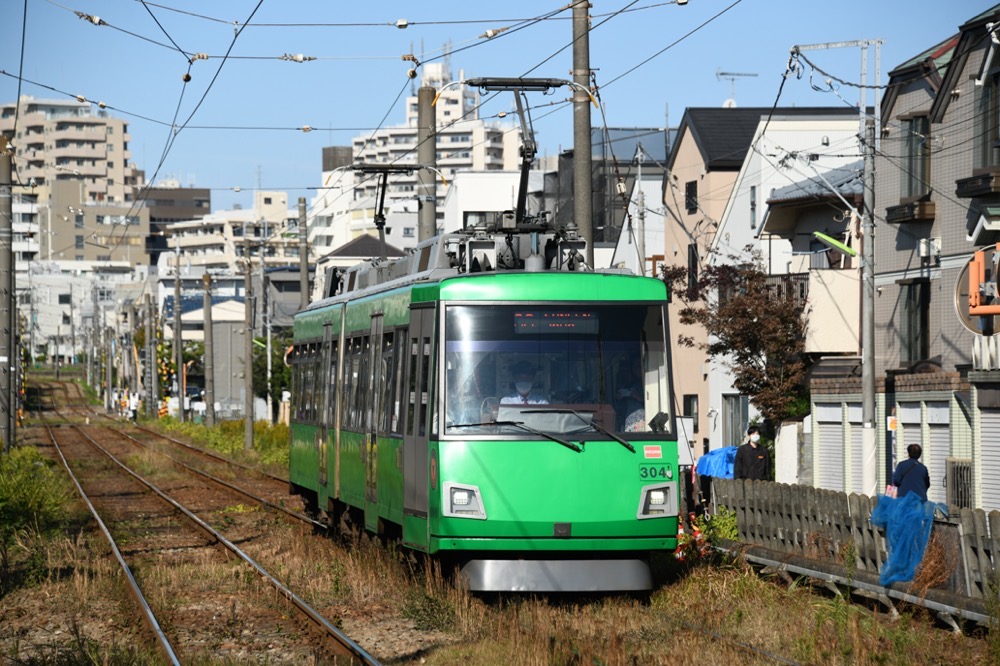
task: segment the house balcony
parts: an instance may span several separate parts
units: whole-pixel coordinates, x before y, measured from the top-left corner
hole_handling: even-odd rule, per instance
[[[983,173],[967,178],[960,179],[956,181],[956,196],[966,198],[983,196],[1000,193],[1000,170],[996,170]]]
[[[935,220],[935,203],[931,201],[915,201],[886,208],[886,221],[890,223],[901,223],[931,221]]]
[[[810,270],[808,274],[807,307],[806,311],[807,325],[805,352],[815,354],[857,354],[860,347],[860,320],[861,308],[860,271],[853,269],[844,270],[820,268]]]

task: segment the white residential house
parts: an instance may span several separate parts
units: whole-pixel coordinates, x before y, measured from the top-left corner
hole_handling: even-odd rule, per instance
[[[797,274],[808,255],[794,253],[791,239],[766,231],[762,225],[768,211],[768,197],[773,190],[801,181],[823,182],[824,173],[857,160],[859,119],[857,114],[835,109],[826,110],[814,109],[812,113],[784,114],[780,112],[761,117],[728,199],[706,261],[710,264],[729,261],[732,256],[746,256],[747,246],[756,248],[762,255],[765,268],[771,276],[790,276]],[[733,385],[732,375],[724,362],[716,360],[708,364],[708,411],[731,421],[731,415],[739,413],[751,422],[757,415],[747,396],[742,396]],[[711,449],[740,444],[742,433],[732,427],[726,436],[713,418],[708,435]],[[767,326],[767,305],[762,303],[759,311],[747,313],[747,325]]]

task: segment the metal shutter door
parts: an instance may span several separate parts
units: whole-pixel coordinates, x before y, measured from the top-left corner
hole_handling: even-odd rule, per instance
[[[819,423],[818,428],[818,441],[819,449],[818,454],[819,472],[816,487],[824,489],[842,491],[844,487],[844,463],[843,432],[842,423]]]
[[[946,461],[950,454],[951,449],[950,434],[950,429],[947,425],[933,424],[929,426],[928,440],[924,448],[923,458],[928,468],[931,485],[928,491],[928,500],[941,503],[946,503],[946,482],[945,478],[947,465]]]
[[[1000,409],[980,409],[981,423],[981,460],[979,466],[981,473],[981,504],[979,508],[988,511],[1000,508],[1000,479],[995,472],[1000,468]]]
[[[863,493],[863,465],[864,461],[863,450],[863,428],[861,422],[857,423],[851,423],[851,436],[850,440],[851,460],[851,481],[849,490],[843,487],[839,490],[861,494]]]

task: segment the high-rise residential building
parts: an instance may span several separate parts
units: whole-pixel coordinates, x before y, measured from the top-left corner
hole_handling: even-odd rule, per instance
[[[348,155],[342,146],[339,151],[324,149],[323,188],[310,207],[310,243],[319,257],[327,249],[337,248],[364,233],[374,233],[374,209],[376,204],[377,178],[354,173],[348,168],[336,169],[350,163],[413,165],[418,164],[418,96],[412,95],[406,100],[406,119],[404,124],[386,127],[354,138]],[[421,86],[433,87],[440,94],[435,106],[437,170],[449,182],[456,172],[515,170],[519,168],[520,129],[516,125],[481,117],[479,92],[463,83],[464,74],[460,72],[458,81],[453,82],[446,63],[429,63],[424,65]],[[418,201],[418,176],[416,171],[410,174],[394,174],[389,178],[386,196],[386,241],[404,250],[417,244],[418,209],[424,202]],[[436,178],[437,217],[439,229],[443,221],[443,203],[447,186],[441,178]]]
[[[38,226],[38,252],[34,258],[42,261],[112,263],[130,267],[150,263],[145,244],[149,235],[148,212],[136,199],[144,178],[143,172],[132,163],[127,122],[89,103],[70,100],[45,100],[23,95],[18,102],[0,105],[0,132],[12,134],[15,153],[13,167],[14,193],[35,204],[29,220]]]
[[[87,102],[37,99],[23,95],[18,102],[0,105],[0,132],[16,132],[13,138],[16,154],[14,164],[15,188],[34,190],[43,205],[48,199],[48,192],[56,181],[77,180],[81,186],[81,204],[131,204],[136,186],[141,184],[143,175],[130,160],[128,124]]]

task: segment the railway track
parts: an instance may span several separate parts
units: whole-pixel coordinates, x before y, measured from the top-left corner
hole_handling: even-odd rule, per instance
[[[220,515],[221,507],[230,506],[233,484],[221,483],[226,490],[207,491],[168,470],[158,485],[121,460],[137,443],[125,433],[103,427],[101,444],[87,431],[89,426],[45,424],[46,432],[75,484],[110,543],[160,651],[170,663],[178,663],[178,652],[188,661],[205,651],[229,650],[233,659],[243,659],[240,655],[268,653],[260,643],[286,643],[282,653],[298,652],[304,661],[317,658],[328,663],[379,663],[368,653],[266,569],[244,547],[262,539],[253,512]],[[207,611],[190,612],[168,601],[177,596],[167,586],[173,578],[168,572],[179,569],[206,570],[222,574],[221,591],[206,591],[199,585],[199,599],[215,611],[210,619],[203,617]],[[264,595],[247,581],[265,581],[286,603],[283,610],[276,610],[271,594]],[[228,537],[210,523],[225,522]],[[231,571],[234,555],[244,572]],[[148,517],[136,526],[136,514]],[[221,626],[217,621],[219,614],[227,616]],[[100,458],[86,451],[100,451]]]
[[[261,539],[251,534],[252,522],[249,527],[243,527],[240,521],[248,516],[241,511],[230,513],[224,507],[232,508],[234,501],[257,504],[258,500],[271,501],[279,507],[287,500],[287,481],[279,476],[261,477],[247,467],[232,468],[218,456],[207,453],[178,440],[87,410],[77,387],[71,385],[54,390],[60,401],[74,404],[72,412],[49,410],[52,422],[61,424],[52,429],[55,437],[70,436],[82,432],[89,433],[131,464],[141,469],[154,468],[161,473],[170,470],[165,476],[179,475],[180,463],[199,470],[197,482],[183,471],[185,481],[167,478],[164,486],[212,483],[219,494],[236,492],[227,483],[245,493],[237,500],[230,494],[212,506],[205,497],[191,501],[206,522],[225,527],[226,538],[255,555],[255,548]],[[675,616],[668,607],[654,610],[634,608],[630,614],[640,617],[641,633],[666,647],[670,642],[712,644],[712,654],[723,654],[742,663],[798,663],[790,656],[794,653],[784,649],[764,649],[751,637],[729,635],[724,627],[682,620],[680,615]],[[174,555],[219,549],[218,539],[196,531],[188,540],[199,538],[198,545],[189,545],[174,549]],[[567,623],[581,611],[588,614],[594,611],[593,604],[585,603],[580,607],[555,599],[548,602],[557,616],[564,616]],[[293,520],[306,521],[300,531],[309,532],[309,539],[318,544],[328,544],[333,542],[313,536],[316,525],[308,515],[300,514]],[[127,543],[122,549],[123,556],[130,559],[146,548],[138,544]],[[174,637],[175,618],[168,614],[163,624],[167,636]],[[249,518],[269,515],[272,522],[276,519],[272,510],[248,510]],[[502,613],[502,609],[489,604],[480,611],[491,615]],[[143,582],[151,567],[144,563],[138,570],[138,577]],[[155,589],[151,595],[153,609],[160,610]],[[292,518],[296,511],[281,513],[280,519]],[[375,643],[369,638],[362,643],[370,650]],[[216,608],[226,609],[225,601],[215,601]],[[412,657],[421,655],[421,650],[406,652]],[[308,589],[306,581],[301,579],[299,589]],[[181,660],[187,661],[185,650],[180,648]],[[807,571],[795,571],[797,575],[808,576]],[[174,589],[185,584],[174,581]],[[127,497],[135,496],[138,491],[130,491]],[[653,659],[648,663],[669,663]],[[272,598],[281,597],[280,593],[274,592]],[[682,659],[671,663],[689,663]],[[160,513],[167,511],[161,504]],[[160,536],[167,535],[164,527]],[[329,617],[340,617],[337,612]],[[298,624],[308,624],[305,619]],[[392,658],[377,652],[384,658]]]

